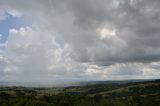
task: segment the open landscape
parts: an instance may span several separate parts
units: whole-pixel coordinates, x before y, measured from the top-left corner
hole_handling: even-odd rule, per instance
[[[47,88],[41,87],[12,87],[0,87],[0,106],[160,106],[160,80],[129,80],[123,81],[109,81],[89,82],[85,84],[77,86],[59,87],[51,87]]]
[[[160,0],[0,0],[0,106],[160,106]]]

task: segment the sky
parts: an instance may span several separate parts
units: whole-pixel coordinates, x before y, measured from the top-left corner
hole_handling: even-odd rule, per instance
[[[19,0],[0,0],[0,82],[6,81],[13,82],[49,82],[57,84],[64,82],[88,81],[111,80],[138,79],[155,79],[160,78],[160,1],[158,0],[29,0],[25,1]]]

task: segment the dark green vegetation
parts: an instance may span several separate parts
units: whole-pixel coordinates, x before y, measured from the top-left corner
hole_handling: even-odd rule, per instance
[[[118,83],[106,84],[102,83],[83,86],[77,86],[61,88],[35,88],[15,87],[1,87],[0,90],[0,106],[160,106],[160,80],[157,80],[153,81],[136,82],[128,83]]]

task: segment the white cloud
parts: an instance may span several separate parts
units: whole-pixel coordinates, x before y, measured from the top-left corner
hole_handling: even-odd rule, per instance
[[[24,80],[31,81],[50,81],[54,80],[55,76],[57,78],[64,79],[66,81],[70,79],[70,75],[72,79],[79,80],[84,78],[78,78],[79,75],[84,74],[85,66],[85,65],[80,64],[68,57],[69,49],[70,49],[69,45],[65,44],[63,48],[57,47],[56,42],[54,37],[51,33],[40,30],[37,28],[33,28],[27,27],[25,28],[20,28],[19,30],[13,29],[10,30],[10,34],[6,48],[6,55],[8,58],[9,63],[8,64],[5,70],[5,72],[12,72],[15,79],[13,80],[17,80],[26,81]],[[29,75],[29,80],[28,78]]]
[[[23,15],[21,13],[17,11],[12,9],[7,9],[9,10],[6,10],[8,14],[9,14],[15,17],[19,17]]]
[[[155,75],[159,73],[158,69],[149,64],[160,60],[160,47],[159,39],[160,41],[159,33],[160,35],[159,27],[160,29],[159,1],[150,2],[149,0],[132,1],[128,0],[124,0],[120,1],[116,0],[102,0],[101,2],[96,0],[87,0],[83,1],[77,0],[44,0],[46,1],[38,0],[30,0],[26,2],[18,0],[12,1],[6,0],[4,1],[0,1],[0,4],[7,8],[13,16],[22,16],[27,14],[27,16],[36,17],[36,23],[31,27],[20,28],[19,30],[15,29],[11,29],[6,48],[6,56],[8,60],[5,70],[10,73],[11,79],[20,80],[22,79],[27,80],[57,80],[55,79],[81,80],[85,78],[88,80],[122,79],[133,78],[159,78]]]

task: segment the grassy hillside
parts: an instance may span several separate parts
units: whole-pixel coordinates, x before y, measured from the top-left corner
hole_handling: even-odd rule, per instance
[[[61,88],[63,87],[55,88],[57,87],[51,88],[35,88],[29,87],[31,88],[21,87],[0,87],[0,106],[160,106],[160,80],[155,80],[153,81],[134,82],[120,83],[98,83],[90,84],[82,86],[73,86],[67,87]]]

